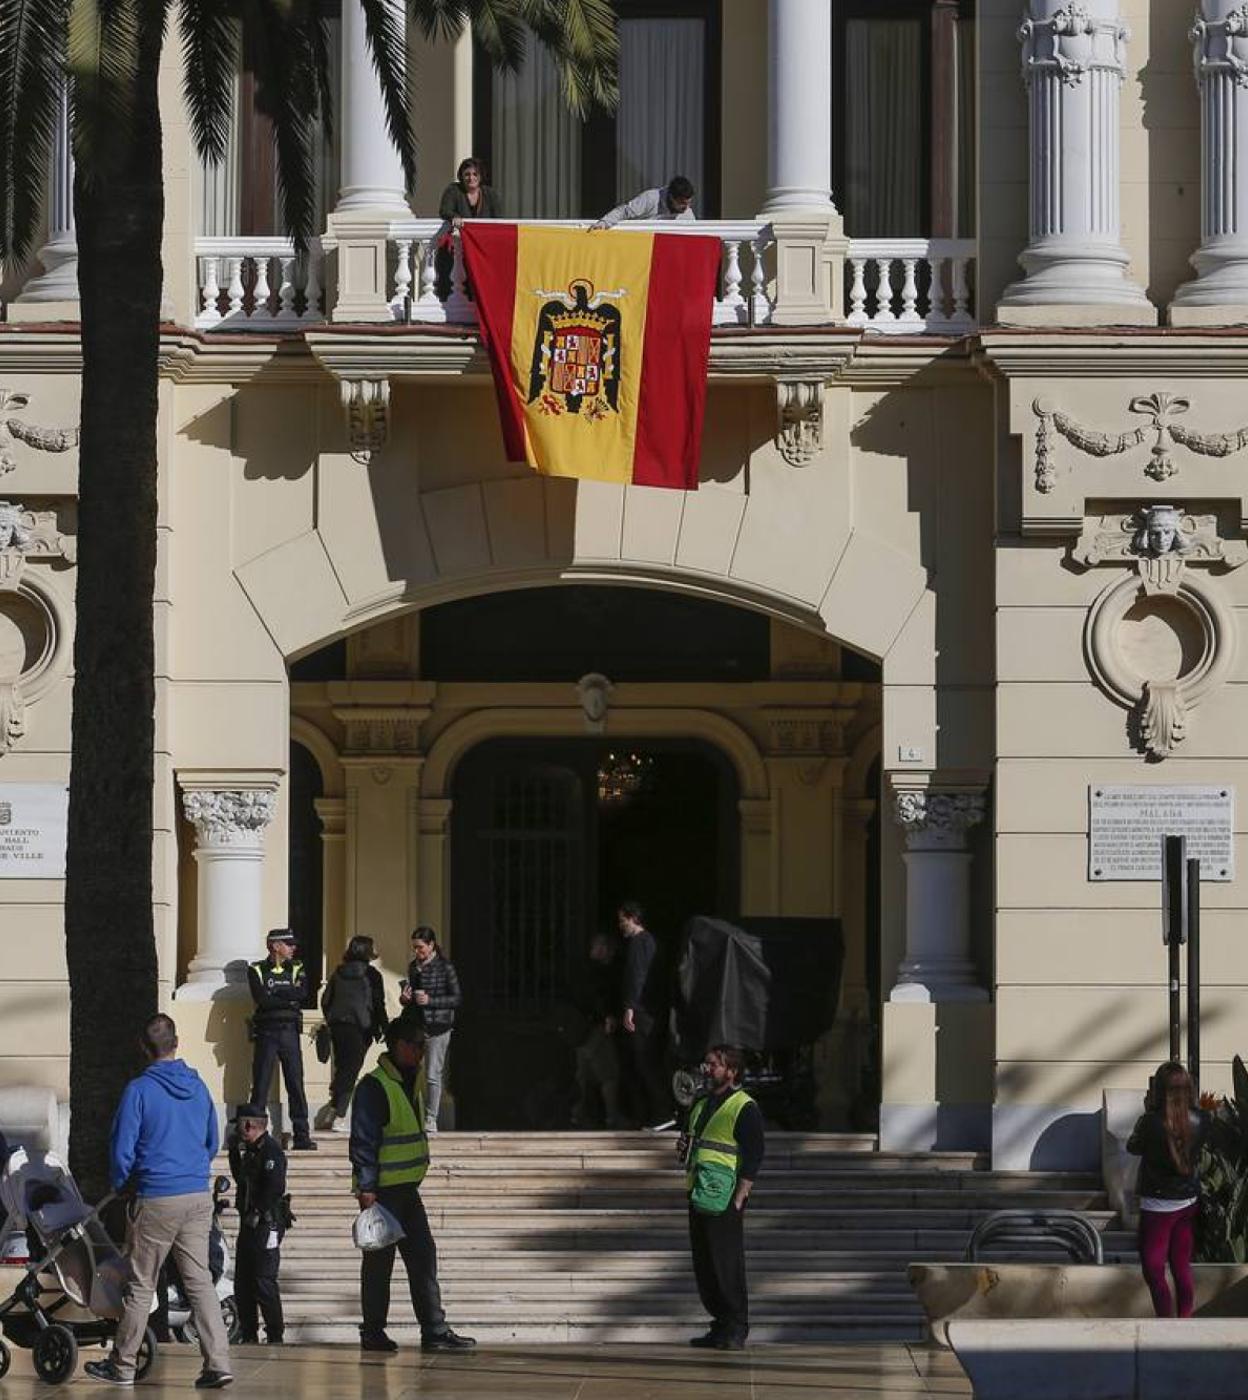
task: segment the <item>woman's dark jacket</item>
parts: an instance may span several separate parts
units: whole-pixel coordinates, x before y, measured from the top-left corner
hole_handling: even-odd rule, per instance
[[[1203,1111],[1192,1113],[1193,1133],[1191,1145],[1192,1171],[1186,1174],[1178,1171],[1170,1154],[1162,1114],[1151,1110],[1139,1118],[1127,1144],[1127,1152],[1142,1158],[1137,1187],[1137,1196],[1168,1200],[1184,1200],[1198,1197],[1200,1193],[1199,1179],[1196,1165],[1209,1128],[1209,1114]]]
[[[499,218],[503,217],[501,198],[490,186],[480,186],[478,205],[475,211],[469,203],[467,195],[458,182],[454,181],[446,187],[441,197],[438,216],[445,220],[456,218]]]
[[[343,1023],[353,1025],[375,1040],[384,1036],[388,1023],[383,982],[380,973],[368,964],[360,961],[349,961],[341,964],[329,978],[321,998],[321,1008],[326,1020],[330,1025]]]
[[[424,965],[414,959],[409,966],[408,980],[413,991],[424,991],[429,997],[429,1002],[421,1007],[412,1002],[406,1014],[419,1014],[426,1035],[436,1035],[451,1030],[455,1023],[455,1013],[462,1003],[462,994],[458,977],[453,964],[439,952]]]

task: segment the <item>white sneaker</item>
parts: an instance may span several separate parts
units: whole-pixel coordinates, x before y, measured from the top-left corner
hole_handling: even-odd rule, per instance
[[[426,1126],[426,1134],[430,1137],[438,1135],[438,1128],[436,1122],[429,1122]]]
[[[335,1118],[331,1131],[337,1134],[349,1134],[351,1129],[350,1126],[350,1120],[348,1116]]]

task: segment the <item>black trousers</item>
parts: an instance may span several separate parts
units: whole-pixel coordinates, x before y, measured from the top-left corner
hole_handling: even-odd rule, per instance
[[[388,1320],[392,1274],[396,1249],[402,1258],[407,1277],[413,1309],[421,1327],[422,1337],[428,1338],[447,1329],[437,1276],[436,1248],[417,1186],[403,1185],[377,1191],[377,1201],[397,1218],[406,1234],[397,1246],[362,1253],[361,1270],[362,1335],[369,1335],[384,1331]]]
[[[257,1028],[254,1041],[253,1064],[252,1101],[259,1105],[267,1105],[276,1061],[280,1061],[295,1141],[305,1141],[309,1136],[308,1108],[304,1084],[301,1038],[298,1026],[291,1025],[275,1028]]]
[[[689,1222],[694,1272],[702,1305],[712,1318],[712,1331],[743,1342],[749,1331],[747,1284],[744,1248],[744,1212],[731,1205],[722,1215],[708,1215],[689,1208]]]
[[[370,1041],[369,1034],[355,1024],[343,1022],[331,1022],[329,1026],[333,1052],[333,1072],[330,1089],[330,1094],[337,1117],[344,1117],[348,1111],[354,1087],[365,1058]]]
[[[639,1024],[633,1033],[624,1032],[624,1038],[631,1051],[633,1070],[633,1092],[636,1110],[646,1123],[664,1122],[672,1116],[672,1098],[664,1064],[664,1050],[661,1027],[654,1023],[646,1030]]]
[[[245,1225],[240,1225],[236,1245],[234,1291],[242,1341],[258,1340],[259,1316],[263,1317],[267,1340],[272,1343],[281,1341],[284,1329],[283,1311],[278,1280],[280,1265],[280,1233],[278,1246],[267,1248],[272,1229],[267,1225]]]

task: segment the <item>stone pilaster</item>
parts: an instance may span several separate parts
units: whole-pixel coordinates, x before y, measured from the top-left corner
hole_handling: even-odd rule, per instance
[[[263,837],[276,812],[276,779],[264,785],[203,786],[182,780],[184,813],[196,830],[194,858],[198,867],[197,952],[189,965],[187,982],[175,993],[179,1000],[212,1000],[223,996],[247,997],[246,967],[263,945],[262,911]]]
[[[26,284],[10,311],[12,320],[76,320],[80,314],[77,274],[77,248],[73,201],[74,167],[71,144],[67,93],[62,91],[54,137],[53,154],[47,211],[48,240],[36,254],[43,270]]]
[[[1124,79],[1128,30],[1119,17],[1119,0],[1030,0],[1020,32],[1024,81],[1028,89],[1030,140],[1030,240],[1019,260],[1027,275],[1007,289],[997,308],[1001,323],[1083,325],[1156,324],[1156,312],[1140,288],[1125,275],[1129,259],[1120,241],[1120,88]]]
[[[907,849],[903,857],[906,868],[906,952],[888,1000],[896,1002],[986,1002],[989,993],[979,984],[970,952],[970,852],[967,846],[968,832],[985,817],[985,798],[976,793],[923,790],[901,790],[895,794],[894,817],[905,833]]]
[[[1202,207],[1202,243],[1191,260],[1198,277],[1178,289],[1170,313],[1171,325],[1243,324],[1248,321],[1248,4],[1243,0],[1201,0],[1192,33],[1195,74],[1201,97]]]

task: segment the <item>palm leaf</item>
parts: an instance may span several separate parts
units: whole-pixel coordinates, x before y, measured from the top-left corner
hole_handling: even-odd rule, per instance
[[[163,24],[163,8],[140,14],[138,0],[69,0],[67,59],[73,103],[73,146],[78,177],[87,183],[108,178],[128,150],[133,126],[134,98],[142,24]]]
[[[192,137],[201,160],[215,166],[224,160],[228,147],[233,118],[235,76],[238,67],[241,44],[241,27],[237,19],[217,0],[178,0],[183,58],[183,94],[189,117]]]
[[[526,24],[521,3],[516,0],[465,0],[464,9],[472,29],[474,39],[479,44],[493,66],[503,71],[516,71],[524,61],[526,42]]]
[[[0,257],[20,262],[29,254],[39,225],[62,93],[67,0],[0,0]]]
[[[453,42],[458,39],[468,19],[464,0],[410,0],[409,9],[410,20],[429,41]]]
[[[608,0],[516,0],[516,8],[536,36],[550,51],[560,74],[564,100],[574,114],[584,119],[595,106],[610,111],[618,103],[618,37],[615,12]]]

